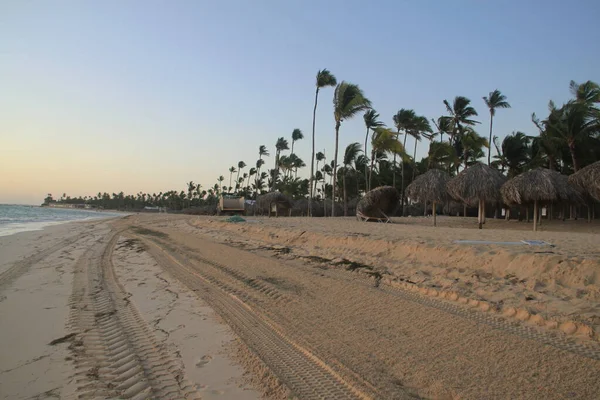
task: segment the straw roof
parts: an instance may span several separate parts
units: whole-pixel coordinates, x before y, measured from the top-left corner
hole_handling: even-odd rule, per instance
[[[556,171],[544,168],[538,168],[523,173],[510,180],[503,185],[501,189],[501,193],[504,201],[509,204],[522,204],[531,203],[535,201],[548,202],[562,201],[571,202],[581,201],[581,197],[575,189],[569,185],[567,177]]]
[[[571,175],[568,179],[569,183],[582,190],[587,194],[596,200],[600,202],[600,160],[583,168]]]
[[[488,202],[501,201],[500,188],[506,181],[506,177],[502,175],[499,171],[481,163],[477,163],[464,170],[448,182],[447,186],[448,194],[457,200],[473,206],[478,204],[479,200]]]
[[[423,174],[418,176],[406,189],[407,196],[418,201],[424,202],[427,201],[444,202],[448,199],[447,184],[451,177],[444,171],[437,169],[432,169]]]
[[[388,186],[381,186],[383,187],[378,187],[366,193],[364,197],[359,201],[355,209],[360,212],[365,216],[369,217],[380,218],[382,212],[387,215],[394,214],[399,205],[400,195],[398,191],[394,187]]]

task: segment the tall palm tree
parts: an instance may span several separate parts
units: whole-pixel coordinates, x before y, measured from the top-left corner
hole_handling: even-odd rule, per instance
[[[255,179],[258,179],[260,175],[260,170],[262,166],[263,164],[264,166],[264,160],[261,158],[264,156],[269,156],[269,153],[265,145],[260,145],[259,148],[259,159],[258,159],[256,164],[257,172],[257,178]]]
[[[242,169],[246,167],[246,165],[244,161],[239,161],[238,164],[238,169],[237,173],[236,182],[240,182],[239,181],[239,176]],[[239,185],[236,183],[236,190],[238,189]]]
[[[488,96],[484,96],[483,99],[490,112],[490,126],[489,139],[488,143],[492,143],[493,119],[497,109],[502,108],[511,108],[510,104],[506,101],[506,97],[497,89],[492,92],[490,92]],[[488,152],[488,167],[491,162],[491,145]]]
[[[364,145],[364,153],[367,154],[367,147],[369,135],[370,130],[374,128],[384,126],[383,122],[379,121],[379,115],[374,109],[370,109],[365,112],[364,116],[363,116],[366,128],[366,133]],[[368,166],[368,162],[365,166],[365,178],[369,172],[367,170]],[[365,191],[370,190],[370,187],[366,186]]]
[[[325,160],[325,156],[324,152],[317,152],[316,155],[316,167],[317,173],[319,170],[319,162]],[[317,183],[315,180],[314,185],[313,192],[312,192],[313,194],[316,189]]]
[[[279,173],[279,168],[281,152],[289,149],[289,145],[287,140],[283,137],[279,137],[277,141],[275,147],[276,149],[275,166],[273,174],[271,186],[271,190],[273,190],[275,186]]]
[[[233,166],[229,168],[230,176],[229,188],[228,192],[231,192],[232,184],[232,174],[236,172],[236,168]]]
[[[357,141],[348,145],[345,150],[343,159],[342,182],[343,187],[344,207],[344,216],[347,216],[347,194],[346,179],[348,172],[351,168],[353,163],[356,161],[357,157],[361,151],[361,146]]]
[[[293,130],[292,134],[292,138],[291,153],[294,153],[294,146],[295,142],[304,138],[302,131],[299,129],[297,128]]]
[[[335,198],[336,186],[339,138],[339,131],[342,121],[352,118],[358,113],[366,110],[370,108],[371,104],[370,100],[365,97],[361,89],[356,85],[343,81],[336,86],[333,100],[334,108],[335,130],[335,147],[333,165],[332,200],[332,216],[335,216]]]
[[[314,173],[315,149],[315,132],[316,114],[318,99],[319,92],[321,88],[324,88],[329,86],[332,87],[336,85],[337,81],[334,75],[327,69],[322,69],[324,70],[319,70],[316,76],[316,87],[314,107],[313,111],[312,130],[312,141],[311,164],[310,178],[309,187],[312,188]],[[314,194],[311,189],[309,196],[308,209],[309,216],[311,209],[311,200]]]
[[[450,116],[450,125],[452,129],[451,142],[453,145],[455,142],[457,137],[461,131],[462,127],[467,126],[471,126],[480,123],[470,118],[478,115],[477,111],[470,105],[470,101],[468,98],[461,96],[456,96],[451,106],[447,100],[443,101]]]

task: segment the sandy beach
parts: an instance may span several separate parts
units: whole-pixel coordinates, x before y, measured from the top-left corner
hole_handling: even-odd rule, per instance
[[[55,398],[124,398],[283,399],[288,398],[383,399],[420,398],[443,399],[560,398],[593,399],[600,390],[600,347],[597,333],[600,329],[599,226],[581,221],[550,222],[539,232],[529,232],[529,224],[488,219],[484,230],[475,229],[474,219],[440,217],[434,230],[428,217],[395,219],[393,224],[362,223],[350,218],[247,218],[243,223],[227,223],[225,218],[138,214],[116,219],[66,224],[0,238],[0,393],[4,399]],[[542,240],[551,245],[531,246],[524,244],[456,244],[456,240],[503,242]]]

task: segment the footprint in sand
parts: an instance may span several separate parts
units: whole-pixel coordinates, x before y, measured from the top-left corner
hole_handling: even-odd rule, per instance
[[[211,361],[213,357],[209,355],[205,355],[196,363],[196,367],[201,368],[203,367]]]

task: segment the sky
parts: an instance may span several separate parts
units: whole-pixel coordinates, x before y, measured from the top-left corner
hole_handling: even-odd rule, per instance
[[[40,204],[46,194],[93,195],[99,192],[151,193],[175,189],[184,191],[189,180],[210,188],[221,174],[228,180],[228,168],[242,160],[252,167],[258,158],[258,146],[264,143],[273,154],[265,162],[270,169],[274,161],[274,145],[278,137],[290,138],[294,128],[300,128],[306,137],[295,145],[296,154],[310,165],[311,130],[316,72],[327,67],[339,79],[358,84],[386,124],[393,126],[392,116],[401,108],[410,108],[431,119],[445,114],[444,100],[460,95],[470,98],[479,113],[477,131],[487,138],[490,116],[481,97],[499,88],[513,108],[496,112],[493,133],[501,138],[514,131],[537,134],[530,118],[532,111],[544,117],[550,98],[561,104],[569,99],[569,81],[600,81],[600,32],[597,28],[600,1],[557,0],[453,1],[256,0],[188,1],[50,1],[0,0],[0,203]],[[335,138],[331,87],[321,90],[316,124],[317,148],[332,157]],[[353,141],[363,143],[366,131],[362,116],[343,122],[340,132],[340,151]],[[418,143],[417,159],[427,152],[427,142]],[[410,137],[406,148],[413,149]]]

